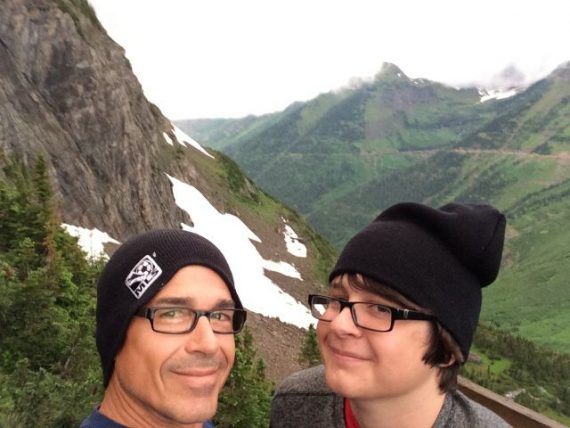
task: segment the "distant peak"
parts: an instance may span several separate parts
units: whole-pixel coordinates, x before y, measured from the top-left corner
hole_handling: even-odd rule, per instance
[[[570,61],[569,61],[558,66],[547,78],[550,80],[555,80],[570,81]]]
[[[527,80],[525,74],[513,64],[511,64],[503,69],[501,72],[493,76],[486,86],[489,88],[505,90],[524,86]]]
[[[404,79],[409,80],[408,76],[405,75],[399,67],[392,63],[384,62],[380,71],[376,74],[375,79],[376,80],[399,79]]]

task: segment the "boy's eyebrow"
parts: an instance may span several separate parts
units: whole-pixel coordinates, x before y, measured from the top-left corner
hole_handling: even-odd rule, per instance
[[[342,289],[343,287],[340,281],[332,281],[331,284],[330,288],[333,289]]]
[[[338,281],[333,281],[331,284],[330,291],[338,291],[347,293],[346,292],[346,288],[342,282]]]

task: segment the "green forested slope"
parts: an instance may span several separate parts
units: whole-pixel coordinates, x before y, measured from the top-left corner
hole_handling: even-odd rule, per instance
[[[461,143],[462,147],[489,149],[518,150],[543,154],[553,154],[567,151],[570,143],[570,63],[560,67],[547,78],[538,82],[519,95],[498,103],[499,113],[495,118],[472,134],[463,139]]]
[[[231,124],[224,120],[218,128],[213,121],[199,121],[190,126],[182,122],[178,124],[215,147],[220,147],[234,158],[254,180],[262,185],[266,191],[291,205],[310,217],[311,213],[326,201],[345,191],[350,192],[354,187],[422,158],[433,149],[454,144],[460,136],[465,135],[495,115],[493,104],[480,104],[477,91],[455,89],[422,79],[410,80],[395,66],[387,63],[374,80],[354,88],[323,94],[308,103],[297,103],[280,113],[259,118],[256,122],[247,117]],[[229,130],[232,126],[239,130],[231,138]]]
[[[16,157],[7,158],[0,150],[0,427],[26,428],[31,427],[76,428],[102,399],[103,389],[99,358],[95,344],[96,281],[104,260],[87,260],[74,238],[68,235],[60,225],[61,221],[58,203],[51,187],[47,164],[40,155],[31,171]],[[206,162],[204,157],[195,167],[207,174],[218,194],[224,194],[225,209],[271,227],[285,216],[302,235],[311,249],[310,263],[313,268],[311,284],[322,283],[333,258],[334,249],[306,225],[297,215],[253,186],[230,159],[217,152],[218,162]],[[274,384],[266,379],[266,364],[257,351],[252,330],[248,326],[236,340],[236,359],[232,372],[220,397],[220,404],[215,419],[216,425],[225,426],[265,427],[268,423],[271,396]]]
[[[504,267],[498,282],[485,291],[487,303],[483,311],[483,319],[561,351],[570,352],[570,232],[570,64],[565,64],[526,90],[511,98],[480,103],[476,90],[455,90],[429,81],[408,79],[394,66],[386,66],[374,81],[357,88],[323,95],[309,102],[293,106],[271,125],[226,149],[264,189],[300,210],[314,226],[338,247],[385,208],[400,201],[418,201],[436,206],[452,201],[492,203],[507,213],[509,227]]]

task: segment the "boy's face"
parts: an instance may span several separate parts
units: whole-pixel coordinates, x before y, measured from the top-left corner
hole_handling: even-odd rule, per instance
[[[428,347],[430,332],[430,323],[425,321],[395,321],[392,331],[386,332],[369,331],[355,326],[349,309],[345,308],[332,322],[319,321],[317,325],[317,334],[325,367],[326,381],[333,391],[349,399],[364,399],[397,398],[410,394],[421,388],[438,388],[438,368],[427,365],[422,359]],[[345,274],[339,286],[333,286],[330,290],[331,296],[352,301],[371,302],[396,307],[397,305],[373,293],[357,290],[348,285]]]
[[[214,334],[207,317],[200,317],[195,329],[188,333],[180,334],[164,334],[153,331],[149,320],[141,317],[133,317],[126,336],[125,344],[117,355],[111,385],[119,391],[123,402],[132,412],[153,426],[175,426],[194,423],[201,427],[201,422],[212,417],[216,410],[219,392],[228,376],[234,361],[235,351],[234,336],[230,334]],[[229,290],[220,276],[210,269],[200,266],[188,266],[179,270],[161,291],[149,302],[148,307],[186,306],[198,310],[209,310],[222,307],[234,306]]]

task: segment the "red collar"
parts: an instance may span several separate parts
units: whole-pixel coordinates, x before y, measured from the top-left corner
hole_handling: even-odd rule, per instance
[[[351,407],[348,399],[344,398],[344,407],[345,427],[348,428],[359,428],[359,425],[357,420],[355,417]]]

